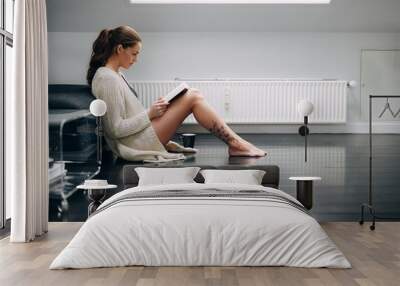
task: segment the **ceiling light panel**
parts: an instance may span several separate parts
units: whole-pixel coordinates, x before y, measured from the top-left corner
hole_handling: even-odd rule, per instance
[[[329,4],[332,0],[246,0],[189,0],[128,0],[132,4]]]

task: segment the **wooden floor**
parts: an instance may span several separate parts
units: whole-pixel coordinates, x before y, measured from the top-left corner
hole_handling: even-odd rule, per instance
[[[400,222],[379,222],[375,231],[369,231],[369,224],[361,226],[353,222],[335,222],[333,223],[322,223],[323,227],[349,260],[354,268],[348,270],[334,269],[312,269],[281,267],[133,267],[90,269],[84,270],[48,270],[49,264],[68,242],[78,230],[82,223],[50,223],[49,233],[41,238],[27,244],[10,244],[8,237],[0,241],[0,285],[4,286],[31,285],[54,285],[58,286],[65,285],[71,286],[92,285],[165,285],[169,286],[188,285],[253,285],[257,286],[268,285],[380,285],[388,286],[399,285],[400,261]]]

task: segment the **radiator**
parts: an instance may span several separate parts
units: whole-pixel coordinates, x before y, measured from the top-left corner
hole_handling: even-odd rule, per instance
[[[294,81],[241,81],[187,81],[189,86],[200,90],[210,105],[224,118],[227,123],[238,124],[286,124],[299,123],[303,120],[297,111],[297,103],[303,99],[309,99],[314,105],[314,111],[309,117],[309,123],[346,123],[347,82],[334,80],[330,81],[308,81],[304,80]],[[166,94],[181,82],[178,81],[136,81],[131,83],[136,90],[142,103],[147,107],[159,97]],[[196,122],[192,114],[183,122],[191,124]]]

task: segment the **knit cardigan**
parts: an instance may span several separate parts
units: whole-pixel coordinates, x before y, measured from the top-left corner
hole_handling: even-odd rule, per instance
[[[106,141],[112,151],[118,156],[126,160],[133,161],[141,161],[158,162],[184,159],[185,157],[181,154],[168,153],[165,148],[158,138],[151,124],[147,111],[132,92],[129,87],[120,74],[109,68],[105,67],[100,67],[96,72],[92,81],[92,92],[96,98],[101,99],[107,104],[107,111],[103,118],[105,135]]]

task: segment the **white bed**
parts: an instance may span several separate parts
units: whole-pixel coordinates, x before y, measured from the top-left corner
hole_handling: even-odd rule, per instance
[[[343,254],[335,245],[316,221],[302,209],[301,204],[292,197],[277,189],[262,186],[231,184],[203,184],[194,183],[157,186],[145,186],[131,188],[117,194],[105,201],[94,215],[87,220],[73,239],[51,264],[50,269],[106,267],[134,265],[157,266],[278,266],[350,268],[350,264]],[[172,196],[165,196],[166,193],[176,193]],[[190,196],[194,193],[202,194],[199,196]]]

